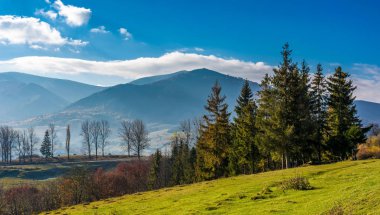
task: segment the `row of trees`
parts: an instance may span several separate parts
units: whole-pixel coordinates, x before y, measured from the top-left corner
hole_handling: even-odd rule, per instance
[[[105,149],[110,143],[109,138],[111,134],[111,130],[108,121],[105,120],[97,121],[98,120],[92,121],[87,120],[81,123],[81,133],[83,144],[83,146],[86,151],[88,158],[91,159],[94,152],[96,160],[98,158],[99,150],[101,151],[103,158],[105,154]],[[126,152],[128,156],[135,155],[140,159],[142,153],[149,145],[149,139],[148,137],[149,133],[145,124],[142,120],[137,119],[132,121],[127,120],[123,120],[120,127],[119,132],[119,136],[122,141],[122,149]]]
[[[102,156],[104,157],[105,153],[105,149],[107,145],[109,145],[108,137],[109,139],[111,132],[110,126],[108,121],[104,120],[96,121],[98,120],[92,121],[87,120],[81,123],[81,136],[83,137],[83,141],[84,147],[87,151],[88,158],[91,159],[92,152],[94,149],[95,153],[95,159],[98,159],[98,154],[101,149]]]
[[[19,162],[26,161],[27,158],[31,162],[33,157],[33,152],[35,151],[38,141],[39,141],[36,135],[36,133],[33,127],[25,130],[16,130],[9,126],[0,126],[0,142],[1,154],[2,162],[7,163],[11,163],[13,158],[12,155],[16,154],[18,156]]]
[[[153,155],[150,179],[151,187],[155,188],[165,186],[212,179],[240,174],[248,174],[275,169],[292,167],[311,162],[316,163],[337,161],[355,157],[358,143],[364,143],[369,127],[362,127],[360,120],[357,116],[353,93],[355,89],[348,73],[344,72],[341,67],[336,68],[334,73],[326,79],[323,74],[323,69],[321,65],[317,65],[314,77],[310,79],[310,69],[304,60],[300,65],[292,61],[289,46],[285,44],[282,51],[282,63],[274,69],[273,75],[266,75],[261,83],[261,89],[255,98],[248,81],[245,81],[235,107],[233,120],[229,121],[231,114],[225,101],[226,97],[222,95],[222,89],[217,81],[213,87],[205,107],[207,112],[202,119],[195,121],[193,130],[198,131],[190,133],[183,129],[173,135],[171,155],[165,155],[159,150]],[[195,142],[195,147],[189,141],[189,133]]]
[[[0,126],[0,139],[1,157],[3,163],[12,163],[12,155],[16,155],[20,162],[26,162],[27,159],[32,162],[37,146],[40,141],[33,127],[23,130],[16,130],[9,126]],[[81,125],[81,134],[84,152],[90,160],[94,154],[95,160],[100,155],[104,157],[106,152],[106,147],[111,144],[110,137],[112,132],[108,120],[84,120]],[[121,142],[122,149],[129,155],[127,156],[136,155],[140,159],[142,153],[149,145],[149,133],[145,124],[142,120],[122,120],[119,132],[119,137],[122,141]],[[46,130],[39,149],[42,156],[46,159],[54,157],[55,149],[58,143],[57,132],[55,124],[50,124]],[[66,131],[65,148],[68,160],[70,159],[71,141],[71,134],[70,125],[67,125]]]
[[[196,169],[196,176],[198,180],[205,180],[230,175],[253,173],[262,170],[278,168],[280,163],[281,168],[287,168],[310,162],[316,162],[344,160],[355,156],[357,144],[364,142],[366,133],[371,127],[363,128],[360,120],[357,116],[353,93],[356,88],[349,78],[349,74],[343,71],[341,67],[336,68],[334,73],[326,79],[322,72],[322,66],[318,65],[314,77],[310,80],[310,69],[304,60],[300,66],[292,61],[291,52],[287,43],[283,48],[282,55],[283,59],[281,64],[275,68],[272,76],[266,75],[261,84],[261,89],[258,93],[258,97],[255,101],[248,82],[245,82],[235,108],[235,116],[231,124],[229,118],[228,106],[225,102],[225,96],[221,96],[221,86],[216,82],[208,99],[206,109],[208,114],[204,115],[199,138],[196,145],[197,160]]]

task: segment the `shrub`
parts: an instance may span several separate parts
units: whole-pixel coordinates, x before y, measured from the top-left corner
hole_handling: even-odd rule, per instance
[[[290,178],[285,180],[280,183],[280,187],[283,191],[286,190],[292,189],[295,190],[308,190],[312,189],[312,187],[306,177],[299,175],[294,176],[296,177]]]
[[[365,144],[360,144],[362,145],[359,145],[357,154],[357,158],[361,160],[368,159],[372,159],[376,158],[376,159],[380,158],[380,146],[375,146],[377,145],[371,146],[369,146]]]

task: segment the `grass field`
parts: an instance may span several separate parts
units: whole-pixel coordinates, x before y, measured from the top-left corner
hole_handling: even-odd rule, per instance
[[[350,161],[318,166],[311,166],[285,170],[269,172],[254,175],[242,176],[204,182],[186,186],[180,186],[104,200],[87,204],[63,208],[49,214],[227,214],[358,214],[380,214],[380,160],[368,160],[366,161]],[[280,189],[278,183],[297,175],[301,175],[307,177],[313,189],[304,191],[288,190],[284,191]]]
[[[90,169],[95,169],[101,167],[106,170],[114,168],[117,164],[123,161],[127,161],[129,159],[117,160],[109,160],[89,161],[85,162],[85,161],[72,162],[50,163],[27,164],[23,165],[12,165],[0,166],[0,185],[6,188],[26,184],[31,185],[37,185],[46,181],[54,179],[65,174],[73,167],[78,165],[85,166]]]

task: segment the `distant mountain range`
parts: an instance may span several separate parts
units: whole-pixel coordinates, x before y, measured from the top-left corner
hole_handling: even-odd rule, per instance
[[[49,114],[49,118],[57,118],[53,121],[63,121],[62,116],[66,114],[79,116],[84,113],[93,116],[97,114],[103,117],[109,115],[113,118],[139,118],[151,123],[166,124],[175,124],[184,119],[190,119],[203,114],[206,101],[214,82],[218,80],[222,87],[222,94],[226,95],[230,111],[232,111],[244,80],[206,69],[199,69],[191,71],[184,71],[163,75],[141,78],[126,84],[122,84],[107,88],[89,85],[67,80],[49,78],[14,72],[0,73],[0,121],[24,119],[30,117]],[[380,123],[380,104],[366,101],[357,100],[356,103],[359,115],[365,123],[375,122]],[[250,82],[251,87],[255,93],[260,89],[258,83]]]

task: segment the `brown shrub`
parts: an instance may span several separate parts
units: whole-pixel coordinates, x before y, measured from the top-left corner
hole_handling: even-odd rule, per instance
[[[380,158],[380,146],[376,146],[376,145],[369,146],[366,144],[361,144],[358,146],[358,150],[357,155],[356,155],[359,160],[369,159],[378,158],[376,159]]]

